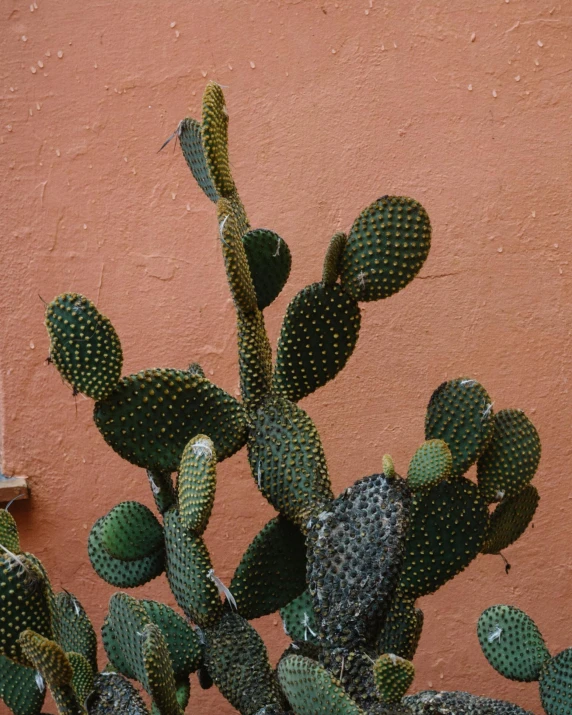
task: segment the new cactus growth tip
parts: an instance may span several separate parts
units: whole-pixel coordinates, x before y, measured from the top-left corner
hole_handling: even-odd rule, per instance
[[[71,292],[57,297],[45,310],[52,362],[73,389],[95,400],[94,420],[106,443],[123,458],[145,470],[158,513],[135,501],[121,502],[92,525],[88,554],[96,573],[111,585],[126,590],[165,575],[180,610],[120,592],[113,595],[101,634],[109,664],[98,670],[94,630],[78,600],[68,593],[54,595],[41,563],[21,550],[15,524],[7,512],[0,517],[0,696],[16,715],[38,715],[48,687],[61,713],[182,715],[191,696],[189,676],[197,672],[202,687],[216,686],[241,715],[524,714],[517,706],[460,692],[425,692],[407,696],[424,619],[415,599],[433,592],[468,566],[479,553],[499,553],[523,533],[534,515],[539,496],[530,483],[538,465],[541,444],[530,420],[519,410],[493,411],[493,400],[476,380],[464,377],[443,382],[428,400],[424,443],[412,454],[408,467],[379,454],[382,472],[360,478],[338,497],[332,491],[325,452],[313,419],[296,402],[333,380],[350,360],[363,325],[360,303],[385,299],[407,286],[420,270],[430,250],[431,226],[426,210],[412,198],[384,195],[363,210],[346,234],[337,232],[325,248],[324,264],[317,281],[299,291],[286,309],[274,363],[263,316],[288,279],[292,257],[286,241],[269,229],[251,227],[231,171],[227,135],[229,117],[221,86],[210,82],[204,94],[202,120],[183,119],[176,131],[185,160],[206,198],[217,205],[213,235],[221,247],[237,320],[241,399],[236,399],[211,382],[196,363],[187,368],[153,368],[122,377],[122,347],[112,323],[86,298]],[[217,464],[246,446],[253,481],[278,514],[253,539],[228,586],[217,577],[203,537],[215,500]],[[506,676],[527,680],[539,678],[548,715],[570,715],[570,700],[561,695],[572,677],[569,653],[550,659],[539,633],[525,618],[503,607],[488,616],[478,633],[488,658]],[[270,664],[264,643],[249,621],[279,611],[291,643],[275,669]],[[464,476],[476,462],[478,484]],[[519,637],[527,643],[527,656],[518,648]]]

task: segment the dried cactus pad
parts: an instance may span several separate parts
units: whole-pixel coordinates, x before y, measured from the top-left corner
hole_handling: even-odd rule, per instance
[[[415,655],[422,631],[424,618],[421,610],[415,607],[414,599],[404,597],[398,592],[394,598],[380,634],[376,649],[379,654],[391,653],[411,661]]]
[[[452,457],[451,452],[447,444],[443,440],[437,439],[432,439],[423,443],[416,451],[409,465],[407,477],[410,488],[414,491],[418,491],[432,487],[450,475],[452,467]]]
[[[120,341],[109,319],[101,314],[92,302],[85,297],[75,293],[66,293],[55,298],[47,307],[45,321],[50,338],[50,357],[64,379],[78,392],[97,400],[107,397],[116,385],[120,377],[123,359]]]
[[[482,651],[490,664],[495,670],[508,679],[525,682],[538,680],[543,665],[550,655],[538,628],[532,619],[520,609],[505,605],[496,605],[485,610],[479,618],[477,632]]]
[[[442,383],[433,393],[427,408],[425,424],[425,436],[427,440],[440,439],[446,442],[452,454],[452,474],[456,476],[463,474],[478,458],[484,451],[492,435],[494,422],[491,399],[486,391],[475,379],[459,378]]]
[[[190,438],[198,434],[206,434],[212,439],[219,461],[227,458],[243,446],[246,440],[246,424],[244,410],[238,401],[200,375],[174,369],[152,369],[122,378],[111,394],[106,399],[96,403],[94,417],[97,426],[107,443],[124,459],[144,468],[159,471],[177,471],[183,451]]]
[[[345,289],[358,301],[373,301],[389,297],[403,288],[416,276],[427,257],[430,248],[431,230],[429,218],[424,208],[416,201],[408,197],[384,196],[369,206],[358,216],[352,227],[342,256],[341,267],[341,282]]]
[[[509,702],[474,695],[461,691],[423,691],[404,698],[403,703],[410,715],[535,715]]]
[[[113,558],[125,561],[134,561],[150,556],[163,548],[163,528],[149,508],[142,504],[134,501],[125,501],[114,507],[108,514],[104,516],[101,528],[101,543],[107,551]]]
[[[281,292],[289,276],[292,262],[290,250],[286,242],[276,233],[268,229],[259,228],[247,232],[242,237],[248,263],[257,299],[258,308],[262,310],[269,306]]]
[[[540,673],[539,684],[541,703],[547,715],[569,715],[572,710],[572,648],[568,648],[545,662]]]
[[[181,123],[178,129],[178,135],[183,155],[196,181],[207,197],[212,201],[216,203],[219,197],[215,188],[208,169],[205,156],[202,138],[202,129],[200,124],[197,120],[190,118],[185,118]]]
[[[274,388],[286,397],[296,402],[325,384],[336,376],[346,364],[355,348],[360,330],[361,316],[358,304],[341,286],[315,283],[305,288],[295,296],[288,306],[280,334],[274,378]]]
[[[487,502],[498,501],[505,497],[512,497],[519,493],[533,478],[539,464],[541,453],[541,445],[539,436],[533,424],[521,410],[505,409],[495,414],[492,438],[478,462],[477,475],[480,493]]]
[[[4,702],[7,708],[15,715],[39,715],[44,701],[45,691],[39,688],[36,679],[37,671],[33,668],[20,665],[4,656],[0,656],[0,697]]]
[[[524,532],[534,517],[540,498],[538,492],[534,486],[528,485],[515,496],[503,499],[491,515],[486,539],[481,551],[486,554],[498,554],[517,540]]]
[[[391,704],[399,703],[411,685],[415,675],[415,669],[413,665],[410,661],[391,653],[381,655],[375,662],[373,666],[375,684],[381,700],[386,703]]]
[[[94,682],[94,691],[89,697],[87,703],[90,715],[122,715],[127,712],[131,715],[149,715],[149,712],[137,689],[125,678],[120,674],[107,672],[98,675]]]

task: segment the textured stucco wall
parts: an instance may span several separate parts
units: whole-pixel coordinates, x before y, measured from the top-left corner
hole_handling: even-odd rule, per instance
[[[199,115],[201,93],[209,77],[227,86],[232,158],[236,180],[254,226],[271,226],[289,242],[294,258],[291,281],[266,316],[273,340],[288,300],[304,285],[319,278],[327,241],[335,230],[347,228],[365,205],[384,193],[410,194],[426,206],[434,227],[432,252],[419,277],[402,293],[384,302],[363,305],[363,327],[357,350],[338,380],[303,402],[321,431],[336,491],[380,468],[382,454],[389,451],[402,472],[423,436],[424,409],[432,391],[443,379],[469,374],[484,382],[498,407],[520,407],[532,417],[543,439],[543,457],[536,483],[542,496],[534,527],[506,554],[513,567],[507,576],[501,557],[479,557],[469,570],[422,603],[427,620],[418,654],[416,688],[460,689],[507,698],[539,711],[536,684],[512,684],[494,673],[480,653],[475,633],[476,618],[490,603],[507,602],[524,608],[537,620],[553,652],[572,644],[571,446],[570,369],[570,254],[572,19],[570,4],[553,0],[321,0],[195,0],[183,2],[4,0],[0,8],[2,32],[0,153],[2,184],[2,441],[4,473],[29,475],[34,499],[13,506],[25,547],[43,559],[55,585],[76,592],[99,627],[112,589],[95,577],[86,555],[86,538],[93,521],[120,500],[134,498],[151,503],[143,473],[109,451],[91,421],[92,402],[74,398],[45,360],[48,350],[41,300],[71,289],[89,295],[112,319],[124,343],[126,373],[152,366],[183,367],[197,359],[212,379],[234,394],[238,389],[233,310],[226,286],[212,207],[195,186],[178,150],[156,151],[183,115]],[[247,543],[273,512],[253,487],[244,452],[221,464],[215,511],[206,536],[218,574],[227,582]],[[202,694],[194,682],[193,713],[231,713],[215,689]],[[286,641],[276,617],[257,622],[275,661]],[[163,577],[136,592],[172,601]]]

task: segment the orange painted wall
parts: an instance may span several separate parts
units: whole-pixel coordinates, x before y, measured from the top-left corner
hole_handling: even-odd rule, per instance
[[[347,229],[364,206],[384,193],[410,194],[426,206],[434,227],[433,249],[419,277],[399,296],[363,306],[363,328],[356,353],[337,381],[303,402],[321,431],[336,491],[380,467],[383,453],[390,452],[401,472],[423,437],[424,410],[431,392],[444,379],[468,374],[484,382],[498,408],[519,406],[531,416],[543,439],[543,457],[536,482],[542,498],[533,529],[505,553],[513,566],[508,576],[499,557],[479,557],[469,570],[421,603],[427,620],[417,658],[416,688],[462,689],[510,699],[539,712],[536,684],[512,684],[494,673],[480,653],[474,626],[482,609],[502,601],[522,607],[536,619],[554,653],[572,644],[571,427],[570,387],[571,211],[572,18],[568,3],[542,0],[301,0],[195,0],[188,2],[5,0],[0,8],[2,68],[0,143],[2,186],[2,441],[4,473],[29,475],[34,498],[13,506],[25,547],[43,559],[55,585],[75,592],[99,627],[112,589],[96,577],[85,554],[88,531],[95,519],[124,498],[151,502],[143,473],[108,450],[93,424],[91,401],[73,396],[45,360],[48,350],[41,300],[71,289],[88,295],[111,317],[123,341],[126,373],[153,366],[183,367],[198,359],[211,379],[234,394],[238,392],[233,309],[225,282],[213,208],[194,184],[178,150],[156,151],[184,115],[199,115],[203,86],[211,77],[227,87],[232,158],[236,180],[254,226],[271,226],[289,242],[294,258],[291,281],[267,314],[271,337],[276,338],[287,301],[303,286],[320,278],[322,256],[333,231]],[[216,507],[206,537],[218,573],[227,583],[246,545],[273,512],[254,488],[243,452],[220,465]],[[286,642],[280,623],[272,616],[257,623],[275,661]],[[202,694],[195,683],[192,713],[231,713],[215,690]],[[162,577],[135,593],[173,601]]]

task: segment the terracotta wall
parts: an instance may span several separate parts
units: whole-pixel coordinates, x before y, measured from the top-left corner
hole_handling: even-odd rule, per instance
[[[572,18],[568,3],[542,0],[321,0],[194,0],[186,2],[4,0],[0,9],[2,28],[2,116],[0,135],[2,187],[2,346],[3,472],[30,476],[33,500],[13,505],[25,547],[43,559],[55,585],[75,592],[99,627],[112,589],[96,577],[87,560],[86,539],[93,521],[122,499],[151,501],[143,472],[127,464],[107,448],[91,420],[92,402],[73,395],[45,360],[48,353],[42,302],[70,289],[90,296],[112,319],[123,341],[126,373],[153,366],[183,367],[198,359],[211,379],[234,394],[238,392],[233,310],[225,282],[213,208],[197,188],[175,146],[156,152],[184,115],[199,115],[202,90],[211,77],[226,87],[234,174],[254,226],[271,226],[287,240],[295,257],[290,283],[267,313],[270,332],[275,339],[287,301],[303,286],[320,278],[322,257],[332,232],[347,228],[365,205],[384,193],[410,194],[426,206],[434,228],[432,252],[419,277],[403,292],[386,301],[364,305],[362,335],[352,360],[337,381],[303,402],[321,431],[336,491],[380,468],[382,454],[390,452],[402,473],[423,436],[424,409],[432,391],[443,379],[469,374],[484,382],[498,407],[520,407],[534,420],[543,440],[543,457],[536,482],[542,497],[533,528],[505,554],[513,566],[508,576],[500,557],[479,557],[469,570],[421,603],[427,619],[418,655],[415,688],[461,689],[510,699],[539,712],[536,684],[513,684],[496,675],[481,655],[474,630],[479,613],[492,603],[507,602],[523,608],[537,620],[553,652],[572,645],[572,539],[570,360],[571,92]],[[245,546],[273,512],[254,488],[243,452],[220,465],[216,507],[206,537],[219,577],[228,582]],[[216,689],[202,694],[194,682],[194,713],[231,713]],[[275,661],[286,642],[277,617],[256,622]],[[135,593],[173,601],[162,577]]]

